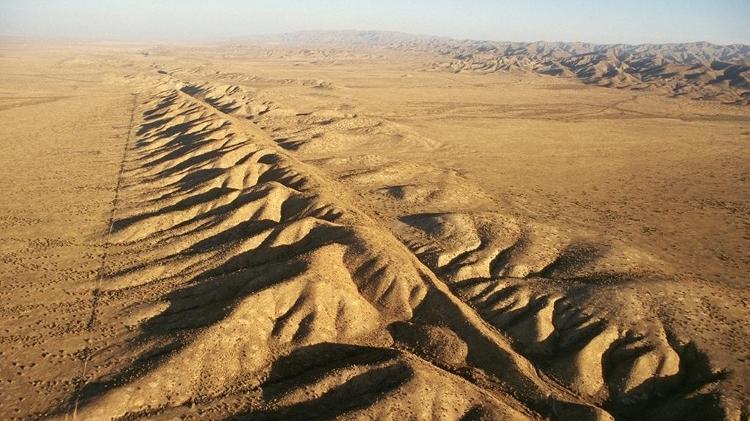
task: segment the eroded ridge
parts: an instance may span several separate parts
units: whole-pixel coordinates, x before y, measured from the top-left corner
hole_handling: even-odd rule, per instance
[[[705,42],[630,45],[626,44],[594,44],[582,42],[512,42],[465,40],[377,31],[305,31],[295,33],[281,34],[277,38],[291,47],[293,52],[300,55],[326,59],[329,51],[323,47],[365,51],[362,47],[374,48],[370,53],[383,49],[412,54],[429,53],[435,61],[425,66],[425,70],[490,73],[497,72],[530,72],[546,75],[574,78],[584,83],[600,86],[636,90],[652,89],[664,92],[671,96],[707,100],[719,100],[727,104],[748,105],[750,99],[750,68],[748,61],[750,46],[738,44],[718,45]]]
[[[532,419],[547,416],[581,419],[610,419],[608,413],[541,373],[473,310],[455,296],[402,243],[347,201],[346,194],[311,168],[280,151],[273,141],[249,122],[228,115],[185,89],[165,85],[140,107],[143,118],[126,163],[117,213],[91,343],[92,351],[84,387],[80,390],[77,416],[84,419],[151,417],[225,418],[234,415],[260,419],[317,418],[447,418]]]
[[[187,91],[220,107],[230,104],[226,111],[257,123],[284,148],[314,156],[338,173],[341,180],[374,198],[384,197],[384,207],[423,209],[447,210],[402,215],[394,229],[400,240],[440,279],[485,322],[504,334],[516,350],[530,360],[536,368],[591,404],[605,409],[617,417],[627,419],[682,419],[689,416],[730,419],[743,410],[725,400],[721,386],[726,373],[706,356],[688,338],[680,337],[651,313],[651,307],[641,295],[622,286],[642,282],[669,282],[673,274],[669,265],[645,252],[621,243],[606,243],[584,234],[574,236],[559,229],[493,212],[455,210],[467,190],[476,191],[458,177],[439,174],[438,170],[395,163],[382,164],[373,156],[326,160],[318,154],[327,147],[307,148],[317,143],[325,145],[326,139],[306,135],[326,126],[356,119],[344,117],[321,121],[313,116],[330,115],[323,111],[305,115],[270,113],[245,114],[236,105],[242,102],[259,103],[261,95],[236,86],[217,86],[208,83],[186,87]],[[342,169],[353,159],[368,159],[368,170],[335,170],[340,160]],[[297,133],[296,142],[292,145],[283,133]],[[444,180],[438,195],[434,189],[435,180]],[[270,110],[284,109],[280,104],[272,104]]]
[[[624,293],[615,287],[649,275],[657,282],[662,273],[643,274],[644,264],[652,263],[652,269],[658,268],[657,262],[649,261],[637,250],[571,238],[550,227],[527,223],[522,225],[514,219],[495,214],[446,214],[412,214],[403,221],[418,232],[404,235],[413,239],[410,245],[416,254],[450,285],[452,291],[473,307],[489,323],[506,334],[517,349],[547,374],[619,417],[642,419],[678,419],[696,414],[712,419],[729,418],[726,408],[716,404],[722,399],[717,385],[724,376],[692,343],[679,340],[658,320],[648,316],[647,307],[636,294]],[[607,306],[601,306],[601,295],[607,295]]]
[[[432,150],[441,146],[438,142],[420,135],[405,127],[383,119],[362,115],[343,109],[333,109],[310,111],[302,111],[274,101],[257,89],[235,84],[218,84],[207,82],[186,84],[182,89],[187,93],[201,99],[226,114],[260,123],[268,130],[268,134],[278,145],[287,150],[323,155],[343,149],[356,149],[358,145],[380,143],[399,150],[417,147],[423,150]],[[237,82],[237,78],[231,78],[232,82]],[[221,75],[228,78],[232,75]]]

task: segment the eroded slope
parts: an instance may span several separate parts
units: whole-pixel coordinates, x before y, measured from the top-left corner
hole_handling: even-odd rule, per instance
[[[274,109],[288,109],[263,98],[270,111],[263,113],[236,112],[239,117],[256,122],[284,147],[316,157],[315,163],[325,167],[350,187],[358,191],[376,210],[399,217],[391,223],[392,229],[410,250],[489,324],[508,337],[514,347],[531,360],[536,367],[584,399],[624,419],[681,419],[689,416],[731,419],[746,411],[735,390],[743,384],[741,372],[726,383],[727,372],[696,347],[684,333],[680,334],[653,314],[655,303],[643,294],[642,285],[651,284],[653,291],[675,285],[673,267],[641,250],[618,242],[605,242],[584,232],[575,233],[497,213],[478,210],[491,201],[468,181],[435,168],[395,162],[368,155],[346,158],[319,158],[325,151],[332,134],[352,132],[354,140],[360,118],[355,115],[314,114],[274,113]],[[202,84],[189,86],[187,90],[217,105],[260,101],[260,97],[237,86]],[[669,311],[680,311],[680,303],[662,304],[677,307]],[[308,135],[324,128],[325,136]],[[325,120],[315,119],[311,115],[329,115]],[[286,133],[295,134],[294,143],[290,143]],[[343,146],[354,152],[356,145]]]
[[[671,96],[683,96],[695,99],[719,100],[726,103],[747,105],[750,101],[750,47],[743,45],[717,45],[706,42],[632,45],[622,44],[604,45],[581,42],[508,42],[465,40],[391,32],[369,31],[304,31],[282,35],[274,38],[295,48],[308,47],[302,51],[309,57],[328,57],[335,56],[331,49],[363,53],[369,50],[376,52],[386,50],[414,53],[430,53],[437,58],[424,69],[458,72],[469,71],[486,73],[516,71],[574,78],[588,84],[609,87],[640,90],[652,89],[666,93]]]
[[[454,295],[393,236],[347,202],[346,194],[308,167],[285,154],[254,126],[211,107],[188,86],[176,90],[168,84],[139,107],[144,119],[128,152],[107,258],[109,272],[98,287],[85,382],[67,408],[59,408],[85,419],[184,416],[221,419],[233,414],[262,419],[300,416],[327,418],[401,417],[458,419],[465,416],[524,420],[554,413],[590,419],[606,419],[609,415],[537,371],[531,362],[513,350],[509,343]]]

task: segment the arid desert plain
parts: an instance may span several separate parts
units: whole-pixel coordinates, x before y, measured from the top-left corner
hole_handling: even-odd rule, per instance
[[[485,46],[395,34],[311,33],[219,44],[50,43],[5,38],[0,46],[0,419],[317,419],[748,420],[750,411],[750,47],[723,48],[707,44],[609,51],[597,57],[588,45]]]

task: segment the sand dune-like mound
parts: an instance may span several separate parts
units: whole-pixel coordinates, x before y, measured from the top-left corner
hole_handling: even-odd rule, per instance
[[[237,117],[259,122],[272,120],[275,131],[269,135],[284,149],[325,156],[332,151],[348,148],[355,148],[361,144],[386,144],[403,149],[411,147],[434,148],[438,146],[435,142],[411,132],[405,132],[403,128],[385,120],[362,116],[341,110],[312,111],[300,110],[281,105],[250,90],[246,86],[230,85],[218,85],[207,83],[187,84],[183,89],[193,95],[200,98],[223,112]]]
[[[609,419],[607,413],[539,372],[469,306],[457,298],[395,237],[345,200],[315,170],[286,155],[253,124],[227,114],[194,94],[196,89],[184,86],[157,91],[139,107],[144,119],[128,152],[108,253],[110,272],[101,283],[92,332],[101,347],[91,351],[88,380],[71,404],[77,416],[84,419],[128,417],[192,416],[206,419],[238,415],[252,419],[327,418],[379,418],[398,415],[424,419],[438,415],[450,418],[531,419],[556,412],[580,419]]]
[[[673,285],[674,268],[645,251],[619,242],[609,242],[582,232],[577,233],[499,213],[471,210],[488,202],[479,190],[457,175],[426,166],[394,162],[375,156],[363,155],[334,158],[317,158],[310,161],[326,168],[380,209],[402,215],[392,229],[408,249],[484,321],[507,337],[513,347],[538,369],[575,394],[621,419],[680,419],[693,415],[699,418],[731,418],[742,404],[725,398],[727,372],[685,336],[653,316],[654,302],[640,291],[640,285]],[[266,114],[250,117],[272,137],[279,132],[305,133],[323,129],[337,130],[330,120],[323,123],[315,118]],[[420,349],[432,348],[435,355],[463,355],[462,346],[449,343],[452,334],[426,331],[400,335],[414,338]],[[317,157],[323,149],[290,148],[283,137],[276,140],[280,146]],[[356,152],[356,145],[337,145],[333,148]],[[223,93],[225,102],[239,93]],[[209,85],[201,87],[203,93],[213,90]],[[324,111],[315,112],[321,116],[333,115]]]
[[[612,246],[565,238],[549,228],[534,226],[521,227],[500,215],[430,214],[408,216],[404,222],[428,234],[423,243],[413,242],[415,253],[451,285],[454,292],[472,305],[486,321],[506,333],[517,347],[551,375],[578,392],[610,405],[617,412],[634,414],[648,406],[662,406],[665,396],[687,390],[696,391],[722,378],[691,345],[676,343],[659,324],[646,321],[645,306],[634,297],[613,292],[610,298],[621,304],[598,309],[588,289],[592,283],[599,284],[626,282],[632,271],[645,267],[635,250],[618,250]],[[611,311],[621,306],[627,306],[627,312]],[[701,395],[711,400],[710,393]]]
[[[598,46],[581,43],[480,43],[394,33],[295,33],[280,50],[262,51],[254,75],[243,72],[242,51],[228,48],[196,58],[179,57],[179,46],[111,52],[49,61],[72,72],[96,67],[96,78],[52,79],[78,98],[21,94],[5,99],[17,122],[9,124],[7,201],[0,221],[6,233],[1,264],[11,270],[3,295],[10,302],[3,314],[2,414],[8,417],[67,419],[210,419],[683,420],[747,420],[746,296],[732,279],[715,282],[684,266],[690,256],[662,253],[653,213],[677,219],[686,208],[664,204],[680,186],[675,177],[701,175],[708,189],[738,180],[731,195],[695,195],[689,206],[732,213],[725,231],[741,229],[744,170],[716,150],[744,140],[744,108],[681,102],[557,81],[513,74],[491,91],[484,76],[425,72],[405,75],[429,57],[427,68],[473,72],[522,71],[576,78],[591,84],[649,89],[684,79],[694,81],[679,88],[705,98],[710,87],[726,102],[747,88],[743,46]],[[347,43],[375,56],[394,50],[422,53],[386,67],[388,72],[357,75],[337,61],[352,57],[330,49]],[[505,88],[510,97],[519,80],[534,85],[530,99],[510,104],[489,102]],[[727,255],[719,272],[740,278],[743,261]],[[712,244],[729,234],[698,235],[706,247],[722,252],[739,243]],[[607,127],[587,149],[575,143],[588,127]],[[616,134],[638,124],[647,126],[645,142]],[[614,236],[592,221],[590,207],[619,229]],[[319,45],[279,61],[293,46],[316,38]],[[671,178],[640,162],[665,157]],[[622,205],[643,224],[628,226],[615,210]],[[651,141],[665,130],[676,130],[677,144]],[[38,116],[53,114],[59,100],[67,108],[37,128]],[[641,179],[618,167],[632,165],[649,175]],[[629,147],[627,162],[615,159],[621,143]],[[696,224],[670,227],[702,230],[702,219],[685,219]],[[680,115],[650,111],[669,103]],[[691,109],[721,109],[728,114],[697,114]],[[697,130],[704,143],[680,142]],[[31,118],[17,109],[40,106]],[[35,136],[46,131],[55,135],[39,143]],[[26,156],[33,145],[44,160]],[[331,66],[314,72],[322,56]],[[565,167],[563,172],[545,172],[543,166]],[[732,166],[732,179],[716,169]],[[713,262],[696,254],[696,266]],[[566,111],[583,98],[585,107]],[[607,199],[602,208],[590,196]],[[571,198],[574,211],[560,205]]]
[[[442,416],[449,418],[661,419],[724,418],[737,408],[725,401],[721,386],[727,374],[694,345],[649,315],[650,304],[618,287],[650,277],[656,282],[669,277],[669,266],[641,251],[621,244],[607,243],[497,213],[471,212],[454,200],[471,189],[449,175],[437,192],[419,182],[430,169],[398,166],[371,157],[368,171],[345,172],[342,180],[392,202],[443,208],[451,205],[464,211],[413,213],[402,216],[395,236],[361,211],[337,184],[278,148],[300,150],[273,135],[285,130],[301,133],[323,126],[334,132],[381,126],[380,122],[334,112],[272,112],[286,108],[238,86],[183,83],[169,77],[168,87],[143,104],[143,119],[124,174],[121,209],[113,225],[111,258],[119,269],[112,272],[102,286],[101,317],[124,319],[122,330],[100,332],[107,346],[92,358],[96,376],[79,395],[77,413],[86,418],[183,415],[218,418],[231,414],[257,419],[389,417],[396,413],[420,419]],[[322,164],[345,167],[351,162],[318,160]],[[300,145],[314,141],[315,137],[300,138]],[[326,149],[307,149],[319,155]]]

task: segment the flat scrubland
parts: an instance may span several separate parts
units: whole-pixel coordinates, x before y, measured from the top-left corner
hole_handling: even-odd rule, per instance
[[[745,420],[750,414],[750,278],[750,110],[739,87],[711,98],[717,87],[692,86],[700,101],[659,85],[602,84],[520,66],[474,72],[464,54],[445,67],[432,49],[398,46],[299,47],[284,43],[215,45],[54,44],[5,39],[0,48],[0,290],[4,303],[0,312],[0,419],[111,419],[373,419]]]

